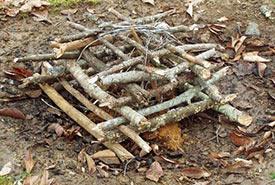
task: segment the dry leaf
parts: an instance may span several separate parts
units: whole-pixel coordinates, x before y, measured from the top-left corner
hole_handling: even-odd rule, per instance
[[[226,17],[224,16],[220,18],[216,21],[220,22],[224,22],[230,20]]]
[[[209,177],[211,174],[210,173],[203,170],[202,170],[195,168],[186,168],[184,169],[183,170],[183,175],[187,177],[189,177],[199,179],[203,177]]]
[[[2,108],[4,109],[0,109],[0,115],[5,116],[6,116],[10,117],[24,120],[26,119],[23,113],[17,109],[15,108]]]
[[[218,153],[214,152],[210,152],[211,157],[214,158],[219,159],[229,157],[232,155],[228,152],[220,152]]]
[[[12,164],[13,163],[9,162],[7,163],[1,168],[0,173],[0,178],[2,176],[7,175],[11,172],[12,168]]]
[[[88,170],[90,174],[93,174],[96,170],[96,166],[94,161],[86,152],[85,154],[88,166]]]
[[[249,138],[243,135],[235,133],[236,132],[232,132],[230,138],[231,136],[231,139],[232,143],[236,145],[237,146],[241,146],[246,145],[252,142],[253,141]]]
[[[143,3],[148,3],[154,6],[155,4],[154,0],[142,0]]]
[[[79,152],[78,157],[78,161],[84,164],[85,162],[86,164],[86,158],[87,160],[85,149],[84,148]]]
[[[42,11],[38,10],[34,12],[32,12],[32,15],[36,16],[32,18],[34,19],[33,20],[37,22],[41,22],[44,21],[48,23],[52,24],[52,21],[49,19],[48,14],[48,10],[44,10]]]
[[[25,165],[26,172],[31,173],[32,170],[35,164],[35,163],[32,158],[32,155],[30,150],[28,150],[24,158],[24,167]]]
[[[259,76],[262,78],[263,78],[265,71],[265,70],[267,66],[266,64],[259,62],[257,64],[257,68]]]
[[[59,124],[58,123],[54,123],[47,127],[48,132],[55,131],[55,133],[58,134],[56,135],[60,137],[61,136],[66,132],[64,128]]]
[[[74,14],[79,10],[77,9],[66,9],[68,10],[63,10],[62,9],[61,14],[66,15],[70,15]]]
[[[40,175],[35,175],[37,176],[30,176],[26,177],[26,178],[23,183],[23,185],[39,185],[40,177]]]
[[[156,161],[152,163],[149,170],[146,173],[146,178],[147,178],[153,181],[158,182],[159,179],[162,175],[163,177],[163,170],[160,164]]]
[[[258,56],[259,51],[258,53],[258,51],[254,51],[254,52],[243,53],[243,57],[244,61],[251,62],[268,62],[272,61],[270,59],[266,59],[262,57]]]
[[[38,98],[42,93],[41,89],[37,89],[39,90],[32,90],[25,92],[26,95],[31,98]]]
[[[118,158],[116,156],[114,152],[108,149],[104,150],[103,150],[96,153],[91,156],[94,159],[98,159],[102,161],[107,164],[120,164],[120,162]]]
[[[42,6],[49,6],[50,4],[49,2],[38,0],[28,0],[20,9],[21,12],[31,12],[34,7],[38,8]]]
[[[188,6],[187,10],[186,11],[192,18],[193,14],[193,3],[189,3]]]

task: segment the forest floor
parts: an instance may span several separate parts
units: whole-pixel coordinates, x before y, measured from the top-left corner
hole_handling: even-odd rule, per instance
[[[182,134],[186,136],[181,151],[171,151],[162,147],[161,143],[156,142],[163,151],[163,155],[177,162],[179,166],[161,164],[164,172],[158,183],[145,178],[145,172],[135,170],[132,163],[126,173],[112,174],[108,178],[99,177],[97,172],[91,175],[83,171],[82,165],[78,161],[78,154],[84,148],[88,154],[92,154],[103,149],[102,145],[90,144],[95,139],[84,130],[79,130],[83,137],[76,136],[73,140],[67,140],[63,137],[59,137],[43,128],[51,122],[70,125],[75,124],[66,114],[56,115],[49,111],[48,106],[41,99],[54,105],[46,95],[42,94],[38,99],[30,98],[18,101],[0,102],[0,108],[15,107],[24,113],[28,119],[23,121],[16,119],[0,116],[0,170],[9,160],[13,165],[13,170],[9,175],[18,180],[24,177],[24,168],[23,159],[27,150],[31,150],[33,158],[36,163],[31,174],[41,174],[46,167],[55,166],[48,170],[50,178],[54,178],[57,184],[63,185],[80,184],[84,185],[97,184],[193,184],[239,184],[246,185],[275,184],[275,179],[274,127],[265,149],[272,149],[263,154],[263,160],[259,162],[257,158],[247,159],[253,161],[253,167],[235,171],[225,170],[221,166],[220,161],[216,163],[209,159],[210,152],[227,152],[231,154],[239,148],[231,142],[230,134],[236,127],[236,125],[219,120],[219,114],[213,111],[206,111],[204,115],[194,115],[180,122]],[[155,14],[166,9],[176,8],[178,13],[163,20],[173,26],[199,24],[207,25],[219,23],[226,25],[220,39],[209,31],[207,27],[200,29],[193,41],[197,43],[203,42],[216,43],[226,46],[229,41],[238,34],[244,34],[249,24],[253,22],[259,26],[260,34],[248,37],[248,41],[258,40],[274,50],[262,49],[260,53],[263,57],[272,60],[267,65],[266,73],[262,77],[258,76],[256,63],[239,61],[229,61],[224,64],[232,69],[230,73],[217,84],[223,93],[238,93],[238,97],[232,102],[233,106],[253,116],[254,121],[246,130],[253,131],[265,124],[269,123],[268,117],[275,116],[275,94],[274,90],[275,62],[274,48],[275,44],[275,22],[264,17],[260,10],[261,5],[267,5],[271,10],[275,8],[275,2],[270,0],[261,1],[249,0],[204,1],[194,8],[194,15],[198,16],[196,21],[186,13],[187,8],[185,0],[155,0],[155,7],[140,0],[103,0],[97,4],[81,3],[73,7],[78,10],[75,14],[70,15],[69,19],[73,21],[88,27],[94,27],[93,23],[84,19],[83,15],[88,9],[92,9],[106,21],[117,19],[106,10],[111,7],[132,18],[141,17]],[[27,14],[20,14],[14,18],[8,17],[0,20],[0,73],[10,70],[16,65],[33,72],[34,68],[31,62],[17,63],[12,62],[14,58],[35,54],[53,52],[47,42],[62,35],[68,35],[78,32],[66,25],[69,16],[60,14],[60,10],[68,9],[72,7],[50,7],[49,16],[52,24],[33,21],[32,16]],[[208,177],[197,179],[183,177],[182,170],[189,167],[204,169],[212,174]],[[149,168],[150,164],[157,159],[152,153],[142,159],[145,167]],[[250,137],[256,141],[261,141],[265,132],[260,132]],[[236,156],[231,156],[223,160],[232,163],[236,157],[244,158],[245,154],[241,153]],[[11,85],[1,80],[1,91],[12,89]],[[63,92],[62,95],[74,102],[76,101],[67,93]],[[220,23],[218,19],[225,16],[227,21]],[[113,167],[123,169],[125,165],[121,164]],[[212,139],[219,130],[218,138]],[[126,141],[122,146],[128,146]]]

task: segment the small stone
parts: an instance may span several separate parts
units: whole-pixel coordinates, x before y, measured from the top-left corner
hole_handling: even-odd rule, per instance
[[[252,22],[248,24],[245,34],[247,36],[260,36],[260,32],[259,27],[257,23]]]

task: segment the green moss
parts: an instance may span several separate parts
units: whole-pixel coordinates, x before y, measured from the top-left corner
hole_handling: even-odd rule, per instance
[[[12,177],[5,175],[7,176],[0,176],[0,184],[3,185],[13,185],[14,179]]]
[[[83,0],[85,1],[79,0],[46,0],[51,3],[51,6],[55,7],[60,6],[64,6],[68,7],[79,3],[82,2],[86,2],[96,4],[102,1],[100,0]]]
[[[275,172],[271,172],[270,174],[270,178],[273,180],[275,180]]]

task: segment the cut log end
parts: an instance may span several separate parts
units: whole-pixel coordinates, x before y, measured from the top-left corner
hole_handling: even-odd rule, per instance
[[[242,114],[240,115],[239,115],[237,119],[238,123],[239,123],[244,126],[248,126],[252,123],[253,119],[252,117],[246,114]]]

